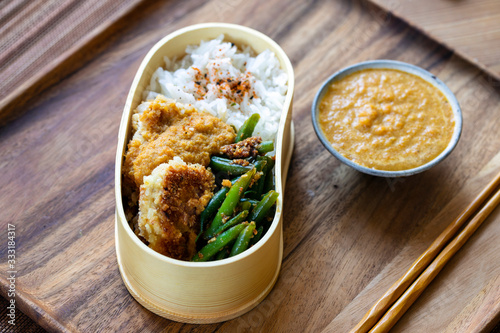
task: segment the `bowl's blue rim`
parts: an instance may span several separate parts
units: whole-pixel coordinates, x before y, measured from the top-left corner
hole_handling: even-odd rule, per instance
[[[384,177],[400,177],[413,175],[429,169],[443,160],[451,153],[456,146],[461,135],[463,119],[461,109],[455,96],[447,86],[433,74],[417,66],[403,62],[392,60],[372,60],[355,64],[342,69],[330,76],[322,85],[316,94],[314,98],[311,110],[313,127],[318,137],[327,150],[343,163],[359,171],[370,175]],[[368,68],[380,68],[395,69],[419,76],[443,92],[450,104],[455,117],[455,126],[452,138],[446,149],[433,160],[419,167],[406,170],[396,171],[388,171],[369,168],[355,163],[342,155],[332,147],[324,135],[319,125],[318,116],[318,104],[328,89],[331,82],[338,80],[352,73]]]

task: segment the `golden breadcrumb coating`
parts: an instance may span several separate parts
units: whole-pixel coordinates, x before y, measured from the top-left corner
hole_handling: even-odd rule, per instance
[[[141,185],[144,177],[149,175],[157,166],[170,160],[177,156],[187,163],[197,163],[207,167],[212,154],[218,153],[221,147],[234,142],[235,134],[234,129],[219,119],[206,113],[199,112],[193,107],[176,102],[160,95],[154,101],[150,102],[146,110],[141,113],[136,113],[133,118],[133,124],[135,131],[133,138],[129,143],[124,165],[124,186],[129,187],[129,191],[124,191],[128,195]]]
[[[145,177],[140,189],[138,228],[138,235],[142,237],[148,242],[148,246],[154,250],[169,257],[182,260],[190,260],[196,252],[196,238],[199,231],[199,216],[213,195],[212,191],[214,187],[214,175],[203,166],[198,164],[187,164],[176,158],[155,168],[151,175]]]

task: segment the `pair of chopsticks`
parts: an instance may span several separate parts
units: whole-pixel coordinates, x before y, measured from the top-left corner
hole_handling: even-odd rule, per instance
[[[461,214],[444,230],[423,254],[415,261],[407,272],[396,282],[390,288],[365,315],[361,321],[349,332],[353,333],[365,333],[386,332],[390,330],[441,270],[444,266],[469,238],[500,202],[500,189],[496,189],[500,183],[500,172]],[[479,211],[460,232],[456,234],[474,213]],[[482,204],[491,196],[491,197],[481,209]],[[493,190],[498,190],[492,196]]]

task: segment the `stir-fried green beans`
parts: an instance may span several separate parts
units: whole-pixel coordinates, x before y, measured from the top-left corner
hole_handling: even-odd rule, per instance
[[[210,168],[216,172],[216,181],[220,188],[214,195],[200,216],[200,233],[197,238],[198,252],[191,261],[200,261],[219,260],[239,254],[257,243],[267,231],[275,213],[274,207],[279,195],[275,190],[274,173],[274,167],[275,163],[273,155],[274,145],[273,141],[266,141],[252,147],[253,151],[250,155],[242,155],[247,146],[242,147],[242,153],[232,154],[225,152],[226,156],[211,156]],[[254,114],[243,124],[237,134],[236,142],[240,141],[252,136],[255,127],[260,118],[259,114]],[[233,178],[230,187],[228,180]],[[242,160],[243,156],[247,161]]]
[[[219,251],[215,257],[215,260],[221,260],[226,258],[229,257],[230,251],[229,245],[226,245],[223,249]]]
[[[261,193],[267,193],[275,188],[274,179],[274,171],[275,159],[270,156],[265,155],[264,158],[266,158],[267,162],[262,182],[262,186]]]
[[[258,175],[258,180],[252,185],[251,190],[247,197],[253,199],[260,199],[264,187],[265,177],[265,172],[267,164],[267,159],[263,158],[262,159],[258,159],[255,165],[256,170],[259,174]]]
[[[249,209],[248,210],[252,209],[254,207],[258,204],[259,201],[257,200],[252,199],[248,198],[245,197],[245,198],[240,199],[240,202],[247,202],[251,204],[251,208]]]
[[[252,136],[254,130],[257,124],[260,119],[260,115],[256,113],[254,113],[246,120],[240,128],[236,135],[235,143],[236,141],[236,143],[245,139]]]
[[[237,176],[241,175],[250,170],[255,166],[251,164],[246,165],[246,166],[234,163],[231,159],[221,158],[223,157],[212,156],[210,160],[210,166],[212,170],[225,173],[232,176]]]
[[[250,241],[250,239],[254,236],[253,233],[255,229],[255,223],[251,222],[251,223],[247,225],[245,229],[241,231],[235,243],[232,248],[230,255],[230,256],[234,256],[244,251],[248,248]]]
[[[225,246],[233,240],[237,238],[240,233],[249,223],[245,222],[235,226],[218,236],[214,239],[209,241],[207,245],[202,248],[193,258],[192,261],[196,261],[200,262],[203,261],[207,261]]]
[[[225,198],[214,219],[209,227],[204,234],[204,238],[208,240],[214,236],[217,229],[228,219],[232,216],[237,205],[245,190],[249,185],[256,171],[254,168],[249,171],[243,175],[232,185]]]
[[[199,238],[203,232],[206,222],[213,218],[219,208],[223,202],[226,196],[229,191],[229,187],[222,187],[211,199],[200,216],[200,232],[197,237],[196,242]]]
[[[266,215],[269,210],[276,201],[279,195],[278,193],[272,190],[268,192],[256,206],[252,211],[248,219],[250,221],[254,221],[258,226],[262,222]]]
[[[240,223],[244,221],[247,216],[249,215],[249,211],[247,210],[243,210],[234,217],[223,224],[216,230],[215,235],[219,234],[223,232],[229,228]]]
[[[267,193],[272,190],[275,189],[275,179],[274,172],[275,174],[274,165],[274,159],[273,162],[271,166],[269,167],[265,176],[264,187],[263,192],[266,193]]]
[[[240,211],[246,210],[249,211],[253,208],[252,203],[246,200],[241,200],[244,198],[242,198],[237,206]]]
[[[272,141],[263,141],[257,148],[258,152],[262,155],[272,151],[274,150],[274,142]]]
[[[260,226],[257,230],[257,232],[253,238],[251,240],[249,246],[250,247],[256,244],[261,238],[263,234],[264,227],[262,226]]]
[[[272,172],[274,165],[274,161],[271,157],[265,156],[258,156],[256,166],[260,162],[265,161],[265,166],[261,170],[257,170],[262,172],[256,184],[252,188],[253,193],[247,197],[254,199],[261,199],[262,195],[273,188],[266,190],[265,192],[267,175]]]

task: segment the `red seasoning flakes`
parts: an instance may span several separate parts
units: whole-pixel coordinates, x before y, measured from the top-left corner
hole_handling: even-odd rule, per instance
[[[196,72],[195,77],[195,98],[198,100],[203,100],[208,93],[212,93],[217,98],[224,98],[228,100],[230,105],[234,106],[243,102],[246,95],[250,99],[258,97],[252,87],[255,80],[254,76],[248,72],[242,73],[235,78],[230,72],[221,70],[215,63],[214,66],[203,71],[197,68],[193,67]]]
[[[186,46],[185,55],[181,59],[164,57],[165,67],[158,68],[154,73],[144,95],[144,100],[154,100],[158,94],[192,106],[197,109],[217,117],[237,130],[251,114],[259,113],[266,121],[256,125],[255,134],[261,136],[265,141],[275,138],[279,125],[280,117],[286,99],[288,75],[280,66],[280,61],[273,52],[267,49],[257,54],[247,45],[236,45],[224,40],[224,34],[214,39]]]

